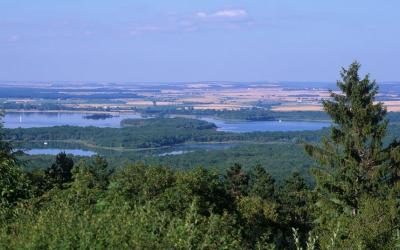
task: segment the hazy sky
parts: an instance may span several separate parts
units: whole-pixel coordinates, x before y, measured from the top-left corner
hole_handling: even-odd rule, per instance
[[[340,66],[346,66],[357,58],[372,77],[381,81],[400,80],[400,0],[334,0],[330,1],[312,0],[241,0],[235,1],[213,0],[23,0],[0,0],[0,80],[90,80],[151,82],[218,80],[251,81],[332,81],[337,79]]]

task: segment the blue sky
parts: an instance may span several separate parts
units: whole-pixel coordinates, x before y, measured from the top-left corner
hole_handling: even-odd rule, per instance
[[[380,81],[400,80],[399,60],[400,56],[400,0],[339,0],[329,1],[307,0],[242,0],[235,1],[213,0],[61,0],[0,0],[0,80],[30,80],[49,81],[56,80],[157,82],[219,80],[244,81],[333,81],[337,79],[340,67],[348,65],[354,60],[359,60],[372,77]]]

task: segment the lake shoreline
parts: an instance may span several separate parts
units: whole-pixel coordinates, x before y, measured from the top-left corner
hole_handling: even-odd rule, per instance
[[[140,114],[139,112],[129,111],[128,110],[124,111],[104,111],[76,110],[24,110],[18,109],[20,110],[11,109],[7,109],[3,111],[5,114],[8,113],[72,113],[91,114],[108,114],[112,115],[127,114]]]
[[[106,128],[123,128],[123,121],[128,119],[139,120],[147,120],[139,113],[119,113],[112,115],[114,113],[109,113],[111,117],[104,119],[86,119],[88,113],[84,112],[58,112],[54,111],[40,112],[21,112],[6,112],[4,119],[4,128],[18,128],[43,127],[66,126],[75,126],[86,127],[90,126]],[[248,132],[279,131],[295,131],[318,130],[324,127],[329,127],[331,123],[329,122],[307,121],[297,121],[277,120],[260,121],[236,120],[216,118],[209,116],[186,116],[186,118],[201,120],[216,125],[216,131],[241,133]],[[95,112],[90,114],[108,114],[107,113]],[[171,117],[179,117],[177,116],[168,116]]]

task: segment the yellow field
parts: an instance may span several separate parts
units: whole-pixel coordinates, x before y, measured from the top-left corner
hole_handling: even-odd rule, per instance
[[[288,87],[283,87],[278,84],[259,83],[237,84],[227,82],[215,83],[203,83],[160,84],[149,84],[106,86],[116,93],[133,93],[138,95],[134,98],[119,98],[113,99],[121,103],[86,103],[85,98],[77,99],[72,102],[65,100],[61,100],[64,106],[84,109],[88,108],[119,109],[124,109],[128,110],[134,107],[171,106],[175,106],[182,108],[193,107],[194,109],[235,110],[242,108],[257,107],[271,107],[275,111],[317,111],[322,110],[321,104],[323,100],[330,98],[328,89],[317,88],[297,87],[290,88]],[[386,98],[391,100],[384,101],[389,111],[400,112],[400,94],[390,92],[386,93],[380,93],[380,98],[384,100]],[[77,89],[87,90],[97,87],[78,84],[74,88],[74,92],[69,92],[67,87],[63,88],[61,93],[66,93],[74,95],[90,95],[90,91],[75,92]],[[29,98],[7,99],[21,104],[40,102],[40,100]],[[96,93],[106,94],[102,91]]]

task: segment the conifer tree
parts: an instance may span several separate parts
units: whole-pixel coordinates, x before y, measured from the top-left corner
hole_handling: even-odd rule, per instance
[[[110,177],[113,173],[113,170],[109,168],[108,163],[106,159],[98,155],[94,157],[94,161],[91,166],[90,169],[92,173],[95,178],[96,185],[104,189],[106,189],[109,183]]]
[[[385,135],[388,122],[385,118],[387,111],[381,102],[376,102],[378,87],[375,81],[371,81],[368,74],[362,80],[359,75],[360,64],[354,61],[348,69],[342,69],[341,76],[342,80],[337,82],[339,92],[330,91],[331,99],[323,101],[323,108],[332,119],[333,125],[331,129],[330,138],[324,138],[321,146],[306,145],[306,151],[317,161],[321,168],[315,169],[313,173],[316,178],[318,191],[323,201],[330,205],[340,212],[347,212],[353,216],[358,213],[360,200],[364,195],[373,196],[379,195],[381,189],[393,184],[397,172],[392,169],[398,169],[398,163],[389,160],[391,155],[394,151],[398,152],[398,143],[394,142],[385,148],[382,142]]]
[[[275,186],[275,181],[271,174],[266,171],[262,166],[258,165],[254,168],[250,181],[251,181],[249,194],[254,196],[258,196],[263,199],[266,200],[275,200],[275,191],[276,193]]]
[[[241,165],[239,164],[234,164],[233,166],[228,169],[225,177],[227,185],[227,189],[230,194],[234,197],[238,197],[243,195],[246,194],[248,187],[249,182],[249,178],[247,174],[243,171]]]
[[[52,166],[45,171],[46,175],[51,181],[54,184],[58,185],[62,185],[63,183],[67,183],[72,181],[72,171],[74,164],[73,160],[69,157],[67,156],[65,152],[60,152],[56,157],[56,162],[52,164]]]
[[[386,133],[388,122],[385,118],[387,112],[382,103],[376,101],[378,87],[375,81],[370,81],[368,74],[362,80],[359,76],[360,63],[353,62],[348,69],[342,69],[341,76],[342,80],[337,82],[338,92],[331,92],[331,99],[323,102],[324,109],[331,118],[333,123],[329,139],[324,137],[321,145],[306,145],[306,151],[317,161],[319,168],[312,170],[316,180],[316,205],[317,217],[315,231],[316,229],[322,249],[326,248],[333,249],[392,249],[395,231],[399,224],[398,213],[400,150],[400,144],[397,140],[386,146],[382,143]]]

